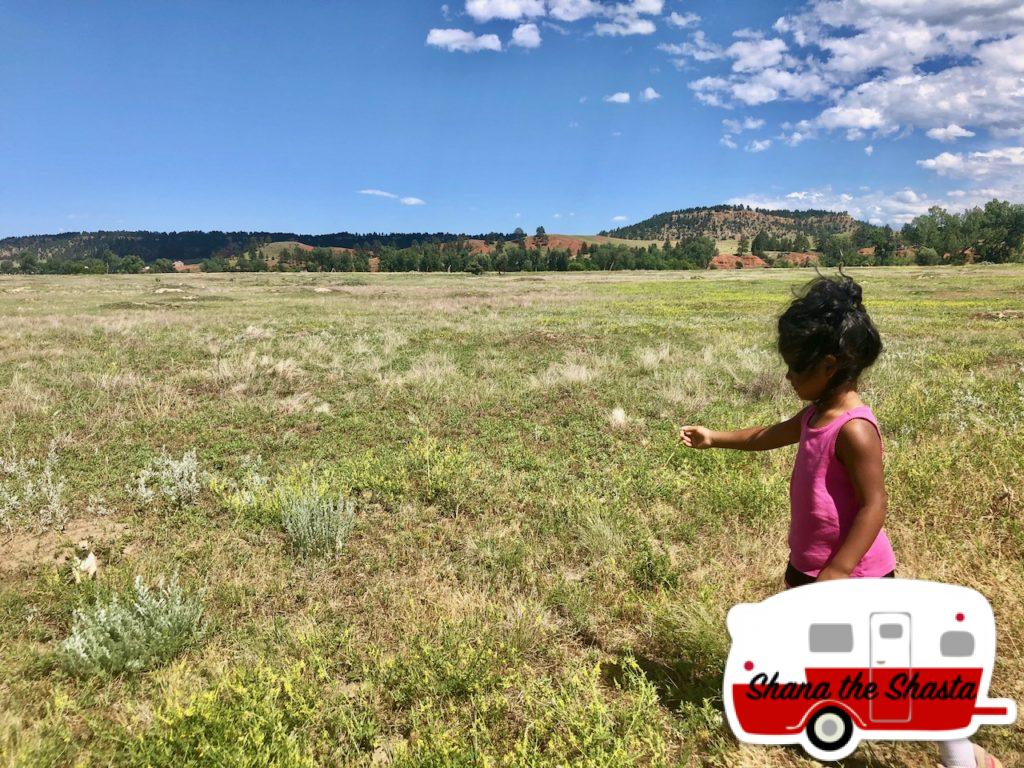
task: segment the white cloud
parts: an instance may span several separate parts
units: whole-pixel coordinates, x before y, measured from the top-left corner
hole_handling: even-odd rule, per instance
[[[621,215],[613,216],[611,220],[618,223],[625,222],[629,220],[628,216]]]
[[[533,23],[519,25],[514,31],[511,40],[511,44],[520,47],[531,49],[540,47],[542,41],[539,29],[537,25]]]
[[[622,15],[638,14],[659,15],[664,11],[665,0],[632,0],[627,3],[618,3],[614,8],[614,13]]]
[[[475,21],[483,23],[494,19],[515,20],[546,15],[545,0],[467,0],[465,5],[466,11]]]
[[[613,94],[605,96],[603,100],[608,103],[621,104],[629,104],[631,100],[631,95],[627,92],[618,92]]]
[[[943,128],[934,128],[927,131],[926,135],[931,138],[943,142],[951,142],[961,138],[975,137],[975,133],[956,124],[951,124]]]
[[[772,39],[757,39],[741,40],[733,44],[726,49],[725,54],[735,60],[732,67],[734,72],[748,72],[762,70],[776,65],[782,61],[783,53],[789,49],[783,40],[776,38]]]
[[[966,154],[945,152],[933,158],[918,161],[919,166],[934,171],[941,176],[949,176],[968,177],[978,179],[995,176],[1017,175],[1024,170],[1024,147],[1017,146]]]
[[[936,30],[920,20],[911,24],[890,21],[882,27],[870,26],[862,33],[851,37],[831,38],[823,40],[818,45],[832,54],[827,63],[830,69],[849,75],[868,72],[875,69],[886,69],[898,72],[909,72],[917,64],[941,52],[944,46]]]
[[[779,91],[768,85],[759,82],[749,81],[733,84],[730,89],[732,96],[738,100],[750,106],[755,106],[776,100],[779,96]]]
[[[813,135],[804,129],[799,130],[793,130],[778,137],[781,140],[788,145],[792,147],[798,146],[808,139],[813,138]]]
[[[632,0],[626,3],[620,2],[612,6],[599,4],[597,14],[609,17],[611,21],[595,23],[594,30],[597,35],[603,36],[649,35],[654,33],[657,28],[654,22],[641,16],[657,16],[661,14],[664,8],[664,0]]]
[[[748,143],[744,150],[751,153],[758,153],[769,149],[772,143],[771,139],[765,139],[763,140],[754,140]]]
[[[977,56],[983,65],[1001,70],[1006,70],[1018,73],[1024,73],[1024,35],[1020,34],[1013,37],[989,43],[979,48]],[[1024,5],[1019,8],[1022,17],[1024,17]]]
[[[940,199],[934,199],[910,189],[904,189],[891,193],[862,189],[855,194],[834,192],[832,188],[827,186],[823,188],[796,190],[780,196],[766,195],[759,193],[736,197],[726,201],[730,204],[764,208],[798,210],[811,208],[835,211],[845,211],[858,220],[899,225],[910,222],[915,217],[926,213],[931,206],[950,202]]]
[[[783,98],[806,100],[828,91],[828,86],[818,73],[812,71],[792,72],[776,68],[768,68],[749,76],[732,76],[728,79],[722,78],[704,78],[695,82],[706,84],[698,89],[704,96],[697,95],[703,102],[717,106],[729,106],[733,100],[751,106],[767,103]]]
[[[731,135],[725,133],[721,138],[719,143],[726,148],[734,150],[738,148],[737,144]]]
[[[701,17],[695,13],[689,12],[682,14],[673,11],[667,18],[668,23],[673,26],[679,28],[685,28],[693,26],[697,24],[701,21]]]
[[[774,33],[745,29],[733,33],[737,40],[725,50],[734,70],[720,87],[695,89],[698,100],[714,106],[754,105],[780,100],[823,100],[818,115],[783,139],[796,144],[825,131],[841,131],[848,140],[903,136],[915,128],[942,142],[966,137],[964,125],[971,125],[970,134],[985,130],[996,140],[1024,136],[1024,4],[1018,0],[806,0],[801,12],[780,18],[773,26]],[[696,47],[671,46],[662,50],[683,57]]]
[[[775,68],[768,68],[750,77],[749,82],[776,90],[787,98],[799,100],[806,100],[826,94],[829,89],[829,84],[819,72],[813,70],[797,71]]]
[[[733,37],[740,39],[763,39],[764,35],[762,32],[748,28],[742,28],[733,32]]]
[[[574,22],[592,16],[600,14],[603,10],[602,6],[593,0],[549,0],[550,15],[558,20],[566,22]]]
[[[943,176],[948,175],[959,175],[963,170],[965,166],[963,155],[945,152],[933,158],[916,161],[920,166],[934,171]]]
[[[656,91],[653,87],[648,86],[641,93],[641,100],[645,102],[650,102],[661,98],[661,94]]]
[[[729,86],[729,81],[719,77],[713,77],[709,76],[690,82],[689,87],[693,90],[700,92],[710,92],[720,90]]]
[[[724,119],[722,122],[723,127],[731,134],[737,134],[747,130],[757,130],[765,125],[764,119],[757,119],[750,117],[746,117],[741,121],[737,119]]]
[[[660,44],[657,49],[678,57],[677,64],[685,64],[685,59],[689,58],[703,62],[721,59],[724,55],[721,47],[707,40],[706,35],[702,30],[698,30],[691,37],[690,41],[679,44]]]
[[[864,147],[864,153],[869,157],[873,155],[874,151],[874,146],[872,145],[868,145]]]
[[[656,31],[656,25],[651,20],[629,15],[623,15],[614,18],[611,22],[598,22],[593,28],[598,36],[605,36],[651,35]]]
[[[719,95],[720,91],[729,87],[729,81],[718,77],[705,77],[698,80],[692,81],[688,83],[688,87],[695,92],[696,97],[702,102],[711,106],[727,107],[728,106]]]
[[[869,107],[837,106],[825,110],[818,118],[818,123],[827,129],[844,128],[849,128],[865,130],[879,128],[885,125],[885,119],[883,115],[878,109]]]
[[[878,224],[902,225],[927,212],[934,205],[956,212],[981,205],[993,198],[1008,199],[1020,199],[1024,194],[1024,185],[1015,180],[1004,184],[970,190],[954,189],[944,195],[931,196],[918,190],[906,188],[888,192],[861,186],[856,193],[837,193],[830,187],[794,191],[782,196],[752,194],[727,200],[729,204],[740,204],[772,209],[804,209],[811,208],[848,212],[856,219]]]
[[[398,200],[402,205],[413,206],[426,205],[425,201],[416,197],[401,197],[396,194],[382,190],[376,189],[364,189],[358,191],[358,194],[377,197],[394,200]]]
[[[946,129],[963,121],[988,128],[994,135],[1019,128],[1024,120],[1024,79],[1018,74],[985,69],[973,64],[952,67],[932,73],[917,73],[888,78],[876,78],[843,93],[832,107],[823,112],[819,119],[823,126],[872,128],[888,133],[896,133],[902,128]],[[835,119],[837,114],[870,116],[869,125],[852,124],[850,120]]]
[[[567,36],[571,33],[567,28],[561,25],[548,21],[542,21],[541,23],[544,28],[554,31],[563,36]]]
[[[495,34],[476,35],[472,32],[458,29],[431,29],[425,43],[453,52],[472,53],[482,51],[502,51],[500,39]]]

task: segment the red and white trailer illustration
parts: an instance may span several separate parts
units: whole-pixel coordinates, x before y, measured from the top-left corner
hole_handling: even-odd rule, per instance
[[[800,744],[816,760],[838,760],[852,753],[861,740],[944,740],[970,737],[982,725],[1009,725],[1016,719],[1016,703],[1007,699],[987,699],[997,645],[994,616],[988,601],[974,589],[940,583],[892,578],[835,580],[792,589],[758,603],[733,606],[727,620],[732,645],[724,676],[724,700],[727,719],[738,740],[758,744]]]

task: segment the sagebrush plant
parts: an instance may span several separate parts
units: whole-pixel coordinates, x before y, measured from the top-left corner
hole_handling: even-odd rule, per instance
[[[315,482],[307,482],[301,485],[280,487],[275,490],[275,500],[281,516],[281,523],[291,542],[293,550],[304,556],[328,556],[341,552],[353,526],[355,517],[355,502],[342,495],[326,492],[322,485]]]
[[[175,508],[182,508],[194,503],[200,495],[204,480],[204,474],[200,469],[195,449],[187,451],[180,459],[175,459],[165,451],[151,461],[136,477],[135,484],[129,489],[137,500],[143,503],[150,503],[158,499]]]
[[[62,530],[70,518],[70,509],[65,497],[67,481],[57,470],[56,441],[52,441],[44,462],[31,458],[22,460],[15,449],[0,458],[0,527],[10,531],[16,528],[24,528],[36,530],[51,529]]]
[[[135,578],[133,591],[127,595],[116,595],[75,612],[71,634],[61,645],[61,654],[65,667],[73,673],[85,675],[112,675],[137,672],[174,658],[202,635],[203,604],[200,597],[187,594],[181,587],[176,574],[168,578],[161,578],[153,589],[139,576]]]

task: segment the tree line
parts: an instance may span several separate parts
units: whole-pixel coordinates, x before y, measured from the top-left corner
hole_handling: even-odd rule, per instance
[[[912,264],[922,265],[961,264],[981,261],[995,263],[1018,262],[1024,260],[1024,205],[994,200],[981,207],[972,208],[960,213],[951,213],[940,207],[933,207],[897,232],[888,227],[856,230],[852,235],[831,235],[822,242],[822,264],[829,266],[845,265],[852,266],[868,265],[889,266]]]
[[[140,256],[134,254],[121,256],[108,249],[93,255],[78,255],[56,254],[43,259],[31,251],[17,254],[11,259],[0,261],[0,274],[136,274],[144,272],[158,272],[169,273],[174,271],[174,264],[171,260],[158,258],[147,264]]]
[[[199,261],[204,271],[271,271],[351,272],[370,271],[372,259],[380,272],[497,272],[650,269],[706,269],[716,254],[716,242],[707,236],[694,236],[650,246],[583,243],[578,253],[552,247],[542,226],[530,244],[521,228],[509,235],[490,233],[471,240],[465,236],[397,235],[358,240],[334,235],[321,238],[352,242],[351,247],[316,244],[310,249],[282,249],[273,259],[265,256],[263,238],[249,238],[243,246],[237,241]],[[994,199],[985,205],[954,214],[936,206],[897,231],[890,227],[860,224],[852,231],[810,238],[804,231],[785,236],[762,230],[752,240],[742,236],[736,254],[754,253],[773,266],[791,266],[777,254],[788,252],[815,252],[822,266],[877,266],[955,264],[983,261],[1001,263],[1024,260],[1024,206]],[[54,248],[41,255],[36,248],[10,252],[10,258],[0,260],[0,273],[43,274],[71,274],[173,272],[175,263],[165,255],[149,259],[138,253],[123,253],[109,246],[110,241],[98,236],[89,248]],[[226,233],[208,233],[216,240]],[[487,244],[486,252],[477,245],[481,241]]]
[[[364,272],[370,269],[372,258],[377,260],[376,268],[382,272],[520,272],[545,271],[705,269],[716,253],[716,244],[709,238],[690,238],[666,246],[631,247],[619,244],[582,244],[578,251],[548,247],[546,233],[541,227],[530,248],[521,229],[509,239],[497,239],[489,243],[487,252],[465,239],[450,243],[416,243],[406,249],[387,246],[374,250],[360,248],[349,251],[335,251],[323,248],[303,249],[283,249],[273,258],[264,257],[259,250],[247,252],[236,258],[215,257],[202,262],[203,271]]]

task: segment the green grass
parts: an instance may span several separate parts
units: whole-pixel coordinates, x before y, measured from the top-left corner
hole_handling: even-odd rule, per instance
[[[203,753],[231,766],[412,765],[810,767],[799,751],[738,746],[721,721],[720,672],[729,645],[723,619],[729,606],[776,592],[785,562],[791,449],[759,455],[683,451],[675,438],[681,421],[731,428],[777,420],[798,411],[774,349],[773,322],[806,272],[461,275],[194,275],[0,279],[0,459],[22,474],[0,478],[0,487],[19,488],[49,467],[49,489],[61,488],[59,516],[45,495],[4,517],[5,559],[0,600],[0,766],[185,765]],[[1023,320],[985,314],[1024,307],[1024,268],[853,269],[887,346],[861,393],[883,424],[892,536],[903,575],[972,584],[991,599],[1001,631],[992,694],[1024,700]],[[75,611],[174,571],[189,594],[203,594],[204,633],[178,655],[130,675],[81,676],[61,664],[60,645],[73,629]],[[355,520],[341,551],[331,558],[302,557],[282,524],[277,493],[313,478],[324,497],[353,499]],[[198,496],[148,499],[136,493],[139,472],[196,451]],[[845,761],[848,768],[915,768],[938,761],[929,745],[873,744]],[[100,558],[98,581],[75,583],[60,560],[84,537]],[[986,729],[978,736],[1008,767],[1024,761],[1021,729]]]

